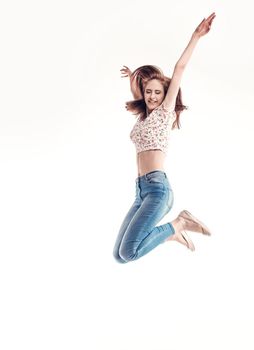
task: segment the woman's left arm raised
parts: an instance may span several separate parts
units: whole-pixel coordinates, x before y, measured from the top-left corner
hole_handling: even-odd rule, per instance
[[[187,64],[197,43],[201,36],[203,36],[209,32],[211,27],[212,22],[216,16],[213,12],[206,20],[205,17],[198,26],[193,33],[189,42],[187,46],[183,52],[180,58],[177,62],[175,66],[169,87],[167,93],[163,102],[164,107],[169,110],[175,110],[175,105],[176,99],[180,86],[182,75]]]

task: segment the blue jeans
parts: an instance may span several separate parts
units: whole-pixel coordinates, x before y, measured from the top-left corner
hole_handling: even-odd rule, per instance
[[[160,170],[155,170],[136,178],[136,194],[134,202],[132,205],[123,221],[118,234],[114,248],[113,254],[118,263],[126,263],[130,261],[136,260],[149,252],[161,243],[162,243],[171,235],[175,233],[174,228],[170,222],[159,226],[155,226],[170,210],[172,208],[174,199],[172,188],[165,172]]]

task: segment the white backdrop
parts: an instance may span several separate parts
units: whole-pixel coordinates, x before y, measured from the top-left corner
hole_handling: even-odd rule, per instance
[[[86,2],[82,1],[10,1],[1,4],[0,17],[0,94],[0,175],[1,179],[0,262],[0,346],[2,350],[17,349],[133,350],[238,349],[253,350],[254,343],[251,334],[254,319],[253,288],[253,171],[253,48],[252,1],[156,1],[115,0]],[[190,233],[197,250],[193,253],[174,241],[160,246],[142,258],[124,266],[113,260],[112,250],[121,223],[134,199],[137,173],[135,148],[128,136],[136,118],[125,110],[125,101],[132,99],[127,78],[121,78],[120,70],[124,64],[133,69],[146,64],[158,65],[169,77],[198,23],[213,12],[217,13],[211,31],[199,41],[184,74],[181,85],[184,103],[190,108],[181,114],[181,129],[171,132],[170,149],[165,168],[175,196],[174,206],[160,224],[173,220],[182,209],[187,209],[206,223],[213,233],[211,237]]]

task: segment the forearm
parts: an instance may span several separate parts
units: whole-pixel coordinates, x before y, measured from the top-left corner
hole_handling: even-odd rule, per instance
[[[136,84],[136,82],[132,81],[130,77],[130,88],[133,96],[135,100],[142,99],[142,97],[141,93],[138,88]]]
[[[131,83],[130,82],[130,87],[132,94],[134,98],[135,99],[139,99],[140,97],[140,95],[139,95],[137,90],[135,89]]]
[[[181,67],[185,67],[187,64],[190,58],[197,43],[199,39],[199,38],[197,35],[193,34],[187,46],[183,52],[181,56],[178,61],[177,60],[176,66]]]

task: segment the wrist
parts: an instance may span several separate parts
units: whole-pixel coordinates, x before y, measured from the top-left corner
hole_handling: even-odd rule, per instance
[[[192,38],[192,39],[198,41],[200,39],[200,35],[198,33],[194,32],[193,31]]]

